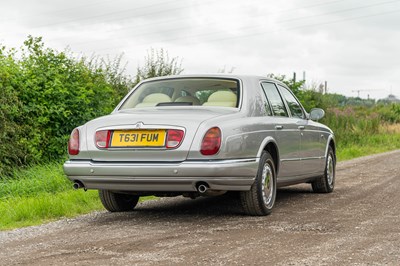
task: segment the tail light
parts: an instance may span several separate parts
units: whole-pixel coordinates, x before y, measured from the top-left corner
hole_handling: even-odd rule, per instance
[[[95,133],[95,143],[98,148],[107,148],[109,147],[111,132],[110,130],[100,130]]]
[[[177,148],[180,144],[182,140],[184,135],[184,131],[180,130],[170,129],[168,130],[167,131],[167,135],[166,148],[168,149]]]
[[[70,138],[68,142],[68,151],[69,155],[78,155],[79,153],[79,131],[76,127],[72,132],[70,136]]]
[[[217,127],[213,127],[208,130],[203,139],[201,144],[201,148],[200,151],[202,155],[215,155],[219,151],[221,143],[221,130]]]

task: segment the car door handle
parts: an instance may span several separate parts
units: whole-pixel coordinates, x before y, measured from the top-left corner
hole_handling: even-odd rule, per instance
[[[298,126],[298,129],[303,130],[305,129],[305,126]]]
[[[283,126],[281,125],[277,125],[276,124],[275,129],[279,130],[283,129]]]

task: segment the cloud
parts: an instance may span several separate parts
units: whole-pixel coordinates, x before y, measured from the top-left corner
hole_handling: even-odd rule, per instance
[[[400,71],[398,61],[400,51],[397,47],[400,42],[398,27],[400,23],[400,5],[399,1],[369,0],[361,2],[353,0],[339,1],[278,1],[250,0],[243,2],[200,0],[177,1],[165,0],[150,0],[143,2],[125,0],[81,1],[76,0],[64,1],[28,1],[16,0],[3,3],[0,27],[0,42],[12,47],[20,46],[27,35],[43,36],[46,45],[61,50],[68,46],[74,52],[88,55],[97,54],[101,56],[116,56],[124,52],[129,63],[128,70],[132,75],[138,64],[142,63],[149,48],[163,48],[169,51],[170,57],[178,56],[183,59],[183,66],[187,73],[213,73],[219,69],[235,67],[235,73],[264,75],[268,73],[285,74],[291,76],[295,70],[300,78],[305,70],[309,82],[327,80],[331,91],[356,96],[351,91],[355,89],[377,89],[381,91],[371,91],[371,97],[385,97],[391,91],[400,97]]]

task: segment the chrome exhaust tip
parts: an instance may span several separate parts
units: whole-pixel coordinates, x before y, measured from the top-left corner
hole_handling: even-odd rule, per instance
[[[83,183],[79,181],[75,181],[73,184],[73,188],[76,190],[81,188],[85,188],[84,187]]]
[[[197,188],[198,192],[202,194],[206,193],[208,189],[209,189],[207,185],[203,184],[200,184]]]

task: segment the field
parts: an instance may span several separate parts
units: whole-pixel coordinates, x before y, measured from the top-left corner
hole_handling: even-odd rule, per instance
[[[358,109],[349,107],[343,109],[333,108],[328,111],[328,113],[322,122],[326,124],[333,129],[336,137],[337,147],[337,151],[339,160],[346,160],[366,155],[379,153],[400,148],[400,123],[396,120],[394,120],[398,123],[394,123],[384,117],[379,113],[377,111],[369,113],[365,108]],[[400,120],[400,115],[395,118]]]

